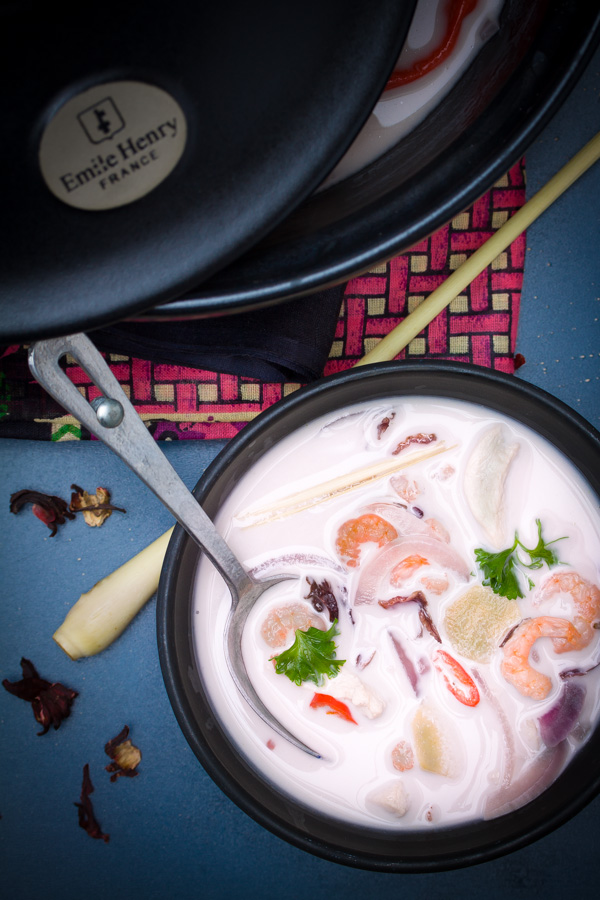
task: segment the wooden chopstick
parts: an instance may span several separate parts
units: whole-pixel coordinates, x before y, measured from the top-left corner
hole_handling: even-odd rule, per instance
[[[392,360],[454,299],[504,250],[538,217],[588,169],[600,158],[600,131],[529,200],[410,314],[354,365],[358,366]]]

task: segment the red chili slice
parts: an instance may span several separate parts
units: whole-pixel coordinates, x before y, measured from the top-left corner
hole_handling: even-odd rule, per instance
[[[438,649],[433,653],[433,664],[442,675],[447,687],[457,700],[467,706],[474,707],[479,703],[480,697],[479,692],[472,678],[459,663],[444,650]]]
[[[407,69],[399,69],[394,71],[387,82],[385,90],[395,88],[412,82],[433,70],[448,58],[456,44],[464,18],[474,10],[477,4],[477,0],[450,0],[448,11],[448,20],[445,33],[440,43],[428,56],[417,61]]]
[[[331,707],[327,712],[328,715],[337,715],[347,721],[358,724],[353,717],[347,705],[330,695],[319,693],[315,693],[309,706],[314,709],[326,706]]]

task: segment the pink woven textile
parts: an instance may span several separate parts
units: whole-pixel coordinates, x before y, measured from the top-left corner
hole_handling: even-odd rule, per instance
[[[525,161],[519,162],[488,192],[446,226],[401,255],[348,282],[324,375],[351,367],[449,275],[525,202]],[[296,383],[266,383],[254,379],[108,354],[109,364],[156,439],[229,439],[261,411],[300,386]],[[515,371],[514,357],[526,247],[524,233],[398,355],[400,359],[451,359],[493,368],[508,373]],[[56,440],[89,438],[72,417],[47,408],[36,410],[35,397],[19,397],[19,412],[9,396],[5,408],[14,419],[20,415],[35,418],[43,433],[35,436]],[[68,364],[69,375],[91,401],[97,392],[83,371],[72,364]],[[5,356],[23,352],[19,347],[5,349]]]

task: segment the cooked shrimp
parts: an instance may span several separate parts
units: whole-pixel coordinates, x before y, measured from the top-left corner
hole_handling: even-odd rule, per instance
[[[390,484],[391,486],[401,498],[407,502],[411,503],[422,493],[416,481],[411,481],[403,474],[401,473],[390,478]]]
[[[449,580],[445,577],[436,577],[424,575],[420,580],[421,584],[433,595],[438,596],[445,592],[449,586]]]
[[[292,633],[298,630],[306,631],[310,627],[315,627],[325,631],[325,623],[321,617],[313,614],[307,605],[296,603],[272,609],[266,617],[261,627],[261,635],[269,646],[275,648],[280,647],[287,643]]]
[[[341,525],[338,531],[336,539],[336,549],[340,557],[349,567],[354,568],[358,566],[362,543],[375,542],[379,548],[398,537],[397,532],[392,525],[380,516],[372,513],[366,513],[356,518],[348,520]]]
[[[447,529],[435,518],[429,518],[424,520],[431,536],[446,543],[450,543],[450,535]]]
[[[390,577],[391,584],[395,587],[400,586],[403,582],[411,577],[420,567],[429,565],[428,559],[418,554],[413,554],[406,557],[392,569]]]
[[[531,619],[527,619],[520,623],[511,637],[504,646],[504,656],[501,666],[502,676],[524,696],[537,700],[544,699],[550,691],[552,683],[548,676],[531,667],[529,663],[529,654],[534,644],[539,638],[546,637],[551,638],[554,651],[558,653],[583,649],[581,634],[571,622],[565,619],[547,616],[542,616]]]
[[[575,571],[562,571],[549,577],[540,588],[538,598],[542,601],[561,593],[567,594],[571,597],[577,614],[574,618],[574,624],[586,642],[584,646],[588,645],[594,637],[593,625],[600,620],[600,589],[591,582],[585,579]]]
[[[405,740],[401,740],[393,749],[391,755],[392,764],[395,769],[399,771],[406,771],[412,769],[414,765],[414,754],[411,746],[409,742]]]

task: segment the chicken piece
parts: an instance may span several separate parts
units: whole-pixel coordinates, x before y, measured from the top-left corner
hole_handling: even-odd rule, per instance
[[[405,815],[409,807],[409,797],[405,787],[402,781],[400,779],[386,784],[383,788],[375,792],[370,796],[370,800],[396,816],[401,817]]]
[[[370,719],[378,718],[383,712],[385,705],[383,701],[353,673],[342,670],[338,676],[331,681],[330,690],[336,698],[342,700],[347,700],[364,713]]]
[[[508,444],[504,437],[503,429],[500,425],[489,429],[484,433],[467,461],[463,483],[466,499],[473,516],[482,527],[487,537],[495,548],[501,548],[505,539],[504,510],[505,483],[510,465],[519,448],[518,443]]]

